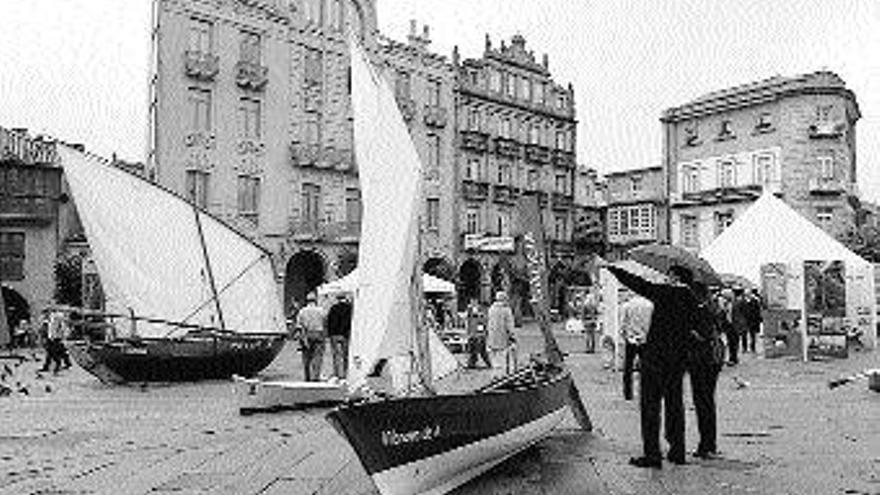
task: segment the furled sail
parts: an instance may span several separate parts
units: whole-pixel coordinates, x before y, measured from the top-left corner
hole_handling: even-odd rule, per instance
[[[417,258],[418,219],[421,181],[420,162],[391,91],[386,82],[374,70],[356,41],[350,39],[351,79],[351,95],[354,120],[354,148],[359,170],[363,198],[362,235],[359,246],[358,263],[359,274],[353,313],[350,349],[349,386],[354,389],[364,384],[366,377],[383,358],[395,363],[411,355],[414,345],[412,314],[417,309],[411,293],[412,270]]]
[[[216,328],[223,326],[227,330],[244,333],[284,333],[284,320],[270,259],[266,252],[215,218],[199,210],[178,196],[128,172],[106,164],[97,158],[60,145],[59,157],[103,284],[108,312]],[[185,333],[188,329],[139,321],[135,332],[142,337],[172,337]],[[215,302],[209,275],[213,276],[219,303]],[[117,330],[125,331],[127,326],[123,325]]]

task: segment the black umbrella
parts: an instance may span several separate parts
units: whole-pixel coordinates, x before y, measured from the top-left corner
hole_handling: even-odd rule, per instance
[[[695,254],[679,246],[663,244],[650,244],[633,248],[629,253],[631,259],[665,274],[670,274],[670,268],[677,265],[688,269],[693,273],[695,281],[701,282],[709,286],[721,286],[722,282],[718,274],[707,261]]]

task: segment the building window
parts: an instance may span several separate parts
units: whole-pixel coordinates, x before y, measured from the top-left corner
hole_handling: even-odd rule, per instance
[[[559,129],[556,133],[556,137],[555,142],[557,150],[566,150],[566,132]]]
[[[490,91],[498,93],[502,92],[501,91],[501,76],[500,72],[494,69],[490,69],[489,74],[489,87]]]
[[[823,156],[821,157],[817,157],[819,179],[823,180],[834,180],[834,167],[833,158],[829,156]]]
[[[701,187],[700,180],[700,169],[698,165],[681,165],[682,193],[691,193],[700,191]]]
[[[755,133],[765,133],[773,131],[774,129],[772,121],[772,115],[768,112],[761,112],[758,116],[755,128]]]
[[[212,30],[213,24],[209,21],[193,18],[190,23],[189,38],[189,49],[196,52],[207,54],[212,53]]]
[[[539,189],[539,174],[538,170],[530,169],[527,174],[527,182],[528,190],[535,191]]]
[[[399,70],[395,74],[394,84],[395,86],[395,96],[402,99],[411,99],[411,75],[409,71]]]
[[[201,170],[187,170],[185,179],[186,183],[186,194],[189,201],[202,208],[207,208],[208,200],[209,173]]]
[[[505,88],[505,93],[509,98],[515,98],[515,83],[517,76],[513,74],[509,74],[505,73],[503,81]]]
[[[567,217],[564,213],[555,215],[554,228],[554,238],[557,240],[567,240]]]
[[[533,99],[534,104],[543,104],[544,100],[544,96],[546,92],[546,83],[536,82],[534,86]]]
[[[428,80],[428,104],[435,107],[439,107],[441,104],[441,82],[437,80]]]
[[[303,124],[303,142],[308,145],[319,145],[321,140],[321,130],[320,123],[317,121],[311,120],[313,121],[308,121]]]
[[[321,189],[319,185],[311,183],[304,183],[302,186],[302,191],[301,218],[303,222],[312,225],[316,225],[320,218],[321,193]]]
[[[568,191],[568,176],[565,174],[557,174],[555,177],[555,191],[562,194],[566,194]]]
[[[525,77],[522,79],[523,83],[523,91],[522,96],[525,101],[530,102],[533,100],[533,83],[531,79]]]
[[[327,21],[328,23],[328,27],[337,32],[342,32],[344,24],[344,17],[343,13],[342,0],[329,0],[329,9]]]
[[[715,212],[715,237],[719,236],[722,232],[732,224],[734,220],[734,215],[732,210],[729,210],[721,212]]]
[[[508,236],[510,231],[510,219],[511,215],[509,210],[505,209],[500,209],[497,211],[496,222],[496,234],[499,236]]]
[[[238,181],[238,211],[240,215],[246,216],[257,217],[259,210],[260,188],[260,181],[259,177],[249,176],[239,176]]]
[[[698,248],[699,246],[699,229],[698,218],[693,215],[681,215],[681,242],[685,247]]]
[[[719,187],[726,188],[734,187],[736,184],[736,180],[734,163],[730,160],[721,160],[718,164]]]
[[[431,230],[435,230],[439,229],[439,214],[440,198],[427,198],[427,228]]]
[[[261,60],[260,39],[260,35],[256,33],[248,31],[241,31],[240,46],[240,60],[247,63],[259,65]]]
[[[529,132],[529,144],[538,145],[540,142],[541,129],[540,124],[535,123],[530,125]]]
[[[466,211],[466,233],[471,234],[478,233],[479,229],[479,211],[478,207],[469,207]]]
[[[733,139],[735,136],[733,132],[731,120],[722,120],[719,127],[719,132],[717,138],[719,140],[724,140]]]
[[[510,162],[499,162],[497,170],[497,184],[502,185],[510,185],[512,181],[512,176],[511,172],[512,168]]]
[[[774,169],[775,155],[767,153],[769,154],[756,154],[753,160],[753,172],[754,184],[765,186],[774,181]]]
[[[614,237],[621,235],[620,220],[621,212],[619,208],[611,208],[608,212],[608,223],[607,227],[609,236]]]
[[[527,92],[527,88],[529,85],[529,80],[525,77],[517,77],[517,83],[516,94],[517,98],[523,98],[528,101],[529,97],[526,96]]]
[[[500,137],[507,139],[511,138],[511,119],[508,117],[502,117],[500,124],[499,133]]]
[[[567,105],[567,99],[565,94],[560,92],[557,96],[557,108],[561,110],[565,110]]]
[[[699,133],[698,127],[696,122],[691,122],[684,126],[684,146],[696,146],[700,144]]]
[[[833,222],[833,207],[823,207],[821,206],[816,208],[816,218],[818,223],[823,229],[828,230]]]
[[[191,130],[194,132],[209,132],[212,128],[211,91],[199,88],[189,88],[188,93],[188,97],[191,115]]]
[[[239,106],[239,136],[246,139],[259,139],[261,136],[261,114],[260,101],[255,99],[247,98],[241,98]]]
[[[441,154],[440,143],[440,136],[434,134],[430,134],[426,137],[428,152],[427,163],[428,167],[439,168],[441,159],[440,152]]]
[[[0,280],[23,280],[25,277],[24,269],[25,255],[25,233],[19,232],[0,231]]]
[[[643,188],[643,176],[632,176],[630,179],[630,189],[631,193],[636,194],[640,193]]]
[[[361,217],[361,206],[360,193],[357,188],[348,188],[346,191],[346,222],[350,225],[356,225],[360,223]]]
[[[323,79],[323,57],[320,49],[306,47],[304,53],[304,82],[306,87],[317,86],[321,86]]]

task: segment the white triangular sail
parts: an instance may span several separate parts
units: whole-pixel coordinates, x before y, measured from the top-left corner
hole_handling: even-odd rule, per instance
[[[366,56],[355,41],[350,41],[352,104],[354,119],[354,147],[362,189],[363,207],[362,233],[359,250],[356,302],[353,313],[350,350],[349,386],[355,390],[365,383],[366,377],[381,359],[399,363],[412,354],[415,347],[415,340],[412,316],[418,307],[412,297],[413,267],[417,261],[418,212],[420,207],[421,183],[420,161],[391,91],[386,82],[376,74]]]
[[[214,218],[197,210],[183,199],[149,182],[118,168],[104,164],[97,158],[60,145],[59,157],[103,284],[108,312],[218,328],[221,323],[210,282],[206,252],[219,297],[224,326],[228,330],[245,333],[280,333],[284,331],[283,313],[272,273],[271,260],[261,249]],[[136,331],[140,337],[169,337],[187,330],[138,321]],[[203,251],[196,214],[199,218],[205,246]]]

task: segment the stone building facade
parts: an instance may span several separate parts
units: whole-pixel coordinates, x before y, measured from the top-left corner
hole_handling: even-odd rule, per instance
[[[36,316],[44,308],[53,302],[55,287],[54,267],[65,228],[59,222],[59,212],[63,201],[61,169],[58,165],[55,142],[39,136],[32,138],[25,129],[9,129],[0,127],[0,282],[7,313],[15,318]]]
[[[607,192],[607,237],[609,248],[608,255],[610,259],[621,259],[629,249],[636,246],[659,241],[666,238],[666,200],[664,174],[661,165],[606,174]]]
[[[831,72],[820,71],[792,77],[776,77],[711,93],[681,106],[668,109],[662,114],[664,171],[669,199],[668,240],[698,251],[705,247],[758,196],[767,189],[783,198],[789,205],[836,237],[853,226],[855,213],[850,198],[856,196],[856,124],[860,116],[855,96],[840,77]]]
[[[477,59],[461,59],[456,51],[452,57],[457,72],[456,125],[458,132],[456,164],[459,173],[457,212],[460,239],[455,259],[459,275],[459,294],[462,299],[475,298],[487,301],[496,289],[512,290],[515,309],[526,296],[527,286],[523,277],[518,276],[515,235],[518,230],[517,199],[523,195],[533,195],[538,197],[551,259],[551,291],[558,306],[563,297],[561,276],[573,259],[574,178],[576,167],[576,128],[574,90],[553,81],[546,55],[538,62],[522,36],[517,35],[494,47],[487,34],[483,56]]]
[[[306,293],[324,281],[340,277],[355,267],[360,225],[360,193],[353,150],[347,39],[350,33],[362,42],[367,52],[398,92],[398,101],[408,121],[416,147],[426,164],[425,251],[426,258],[452,259],[451,237],[452,179],[439,171],[452,152],[453,128],[451,124],[453,69],[443,58],[427,52],[428,33],[410,35],[407,44],[384,39],[378,32],[375,7],[373,0],[154,0],[153,39],[148,166],[157,181],[194,201],[267,248],[274,255],[278,279],[284,288],[285,303],[304,299]]]

